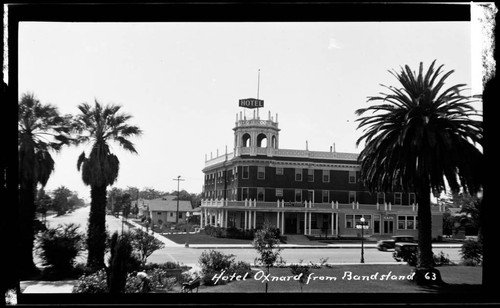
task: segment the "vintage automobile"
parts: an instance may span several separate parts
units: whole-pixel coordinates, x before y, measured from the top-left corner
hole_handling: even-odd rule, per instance
[[[402,242],[409,243],[415,243],[414,237],[412,236],[403,235],[400,235],[396,236],[392,236],[391,239],[377,241],[377,249],[381,251],[386,251],[389,249],[394,249],[397,242],[398,243]]]
[[[418,243],[400,242],[395,244],[394,252],[393,253],[393,257],[397,262],[401,262],[402,261],[407,262],[409,266],[414,266],[417,264],[418,258]]]

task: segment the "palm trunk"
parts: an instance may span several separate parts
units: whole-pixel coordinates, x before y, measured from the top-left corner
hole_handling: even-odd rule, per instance
[[[20,221],[19,230],[20,234],[19,251],[19,262],[21,278],[26,278],[38,272],[33,259],[34,237],[33,221],[35,218],[35,186],[32,181],[21,181],[19,200],[19,223]]]
[[[91,185],[91,205],[89,217],[88,234],[87,245],[88,243],[88,255],[87,266],[94,268],[104,268],[104,259],[106,236],[105,222],[106,196],[106,185],[99,186]]]
[[[439,270],[434,268],[434,263],[432,247],[432,220],[430,196],[430,186],[423,184],[417,197],[418,199],[418,246],[419,250],[418,261],[415,273],[415,281],[419,284],[443,284]]]
[[[430,198],[430,188],[425,189],[425,187],[418,196],[418,240],[419,252],[418,267],[430,268],[433,267],[432,237],[432,220]]]

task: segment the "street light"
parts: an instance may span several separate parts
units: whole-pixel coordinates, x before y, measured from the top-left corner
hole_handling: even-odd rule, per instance
[[[189,224],[190,212],[186,212],[186,224],[187,222],[186,231],[186,240],[185,247],[188,248],[189,246]]]
[[[361,258],[360,263],[364,263],[364,229],[367,229],[367,226],[368,222],[365,222],[365,218],[363,216],[360,220],[360,222],[356,227],[356,228],[361,229]]]

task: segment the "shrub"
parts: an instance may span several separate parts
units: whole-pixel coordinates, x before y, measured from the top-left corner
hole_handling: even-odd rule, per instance
[[[228,270],[228,272],[231,276],[234,272],[235,273],[237,277],[239,275],[243,276],[248,273],[248,276],[246,277],[252,277],[252,272],[250,263],[242,261],[238,261],[237,263],[233,263]]]
[[[482,242],[479,241],[469,240],[463,243],[460,254],[464,265],[474,266],[477,265],[481,265],[482,262],[483,252]]]
[[[303,285],[306,281],[307,278],[306,278],[309,274],[310,270],[310,266],[306,265],[302,265],[302,259],[301,261],[300,259],[299,264],[294,264],[290,265],[290,269],[293,275],[300,275],[299,280],[298,280],[300,285],[301,291],[302,293],[303,289]]]
[[[201,267],[202,280],[205,285],[213,285],[212,277],[217,274],[219,274],[223,271],[228,272],[234,261],[235,256],[231,254],[227,255],[215,250],[210,250],[202,253],[199,259],[199,263]]]
[[[102,269],[90,275],[85,275],[79,278],[77,286],[74,286],[73,293],[93,293],[91,294],[107,293],[108,291],[107,279],[107,275],[104,269]]]
[[[438,266],[445,265],[449,265],[453,264],[449,258],[449,255],[447,254],[445,255],[443,251],[439,251],[441,252],[437,255],[433,255],[435,265]]]
[[[67,272],[71,271],[75,259],[83,249],[84,237],[82,233],[78,232],[79,226],[74,224],[67,224],[65,225],[59,225],[55,228],[49,228],[38,236],[38,242],[37,247],[40,251],[40,255],[45,265],[49,265],[53,266],[54,270],[60,272]]]

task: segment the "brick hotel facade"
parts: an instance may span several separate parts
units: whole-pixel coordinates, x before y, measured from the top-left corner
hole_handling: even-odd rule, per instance
[[[205,158],[203,196],[201,207],[201,227],[208,225],[226,227],[232,226],[243,229],[260,228],[266,220],[275,225],[285,234],[321,235],[345,237],[360,236],[360,230],[355,227],[363,216],[368,223],[368,229],[364,231],[366,235],[382,238],[394,235],[412,235],[418,238],[417,225],[417,207],[415,195],[401,192],[383,193],[369,193],[360,182],[360,167],[357,161],[358,154],[336,152],[331,146],[328,152],[301,150],[280,149],[279,142],[278,114],[273,118],[269,112],[267,120],[259,117],[259,109],[253,109],[253,116],[248,118],[240,113],[236,115],[233,152],[224,154],[216,157]],[[444,209],[440,206],[432,206],[432,238],[442,235],[442,215]]]

